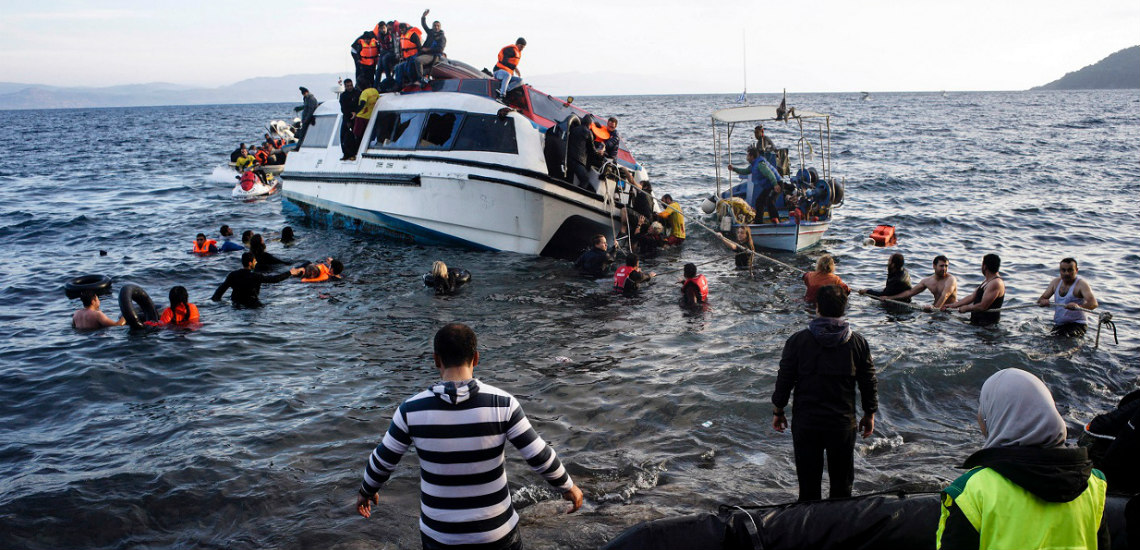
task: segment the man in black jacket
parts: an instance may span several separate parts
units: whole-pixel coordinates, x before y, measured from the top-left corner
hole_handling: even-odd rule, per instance
[[[583,122],[570,130],[568,141],[567,166],[567,177],[571,182],[584,189],[590,189],[588,168],[594,141],[594,136],[587,123]]]
[[[439,21],[434,21],[431,27],[428,27],[426,17],[430,13],[430,9],[424,11],[421,17],[421,26],[425,32],[425,37],[415,60],[419,66],[419,76],[425,80],[430,74],[430,68],[443,56],[446,45],[446,37]]]
[[[247,307],[260,307],[259,295],[262,283],[275,283],[283,281],[292,276],[301,275],[303,268],[294,268],[276,275],[266,275],[253,271],[257,262],[253,253],[247,252],[242,255],[242,268],[229,273],[224,282],[220,285],[211,298],[212,301],[220,301],[227,289],[232,288],[231,299],[234,305],[239,305]]]
[[[601,234],[596,234],[592,240],[593,246],[581,254],[574,264],[580,271],[583,275],[595,279],[607,276],[610,266],[614,258],[607,250],[608,246],[608,242],[605,236]]]
[[[877,381],[869,346],[863,336],[851,330],[843,316],[847,301],[846,295],[840,287],[829,284],[818,291],[816,304],[819,317],[811,321],[809,328],[799,331],[787,340],[780,361],[775,390],[772,396],[774,429],[782,433],[789,425],[784,410],[794,389],[793,424],[792,430],[795,463],[799,484],[799,501],[821,500],[822,471],[826,451],[831,499],[851,496],[854,476],[855,410],[855,386],[859,387],[864,416],[857,422],[863,438],[870,436],[874,428],[874,416],[877,409]]]
[[[361,94],[360,90],[355,88],[351,79],[344,79],[344,91],[340,95],[339,100],[342,117],[341,137],[342,161],[348,161],[355,160],[358,144],[353,131],[355,114],[358,109],[358,101]]]

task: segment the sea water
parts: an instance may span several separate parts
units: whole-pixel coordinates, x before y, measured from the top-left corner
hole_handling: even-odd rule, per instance
[[[231,200],[232,174],[218,169],[238,142],[259,142],[268,120],[292,116],[290,104],[0,112],[0,238],[7,250],[0,285],[0,547],[418,548],[418,464],[414,451],[404,458],[369,521],[355,515],[354,504],[364,462],[388,426],[394,407],[435,380],[430,348],[434,331],[451,320],[470,324],[480,336],[479,377],[516,395],[538,431],[553,445],[586,495],[584,510],[567,517],[564,502],[508,447],[509,475],[528,548],[594,548],[639,520],[714,509],[721,503],[777,503],[797,497],[790,437],[771,430],[770,399],[783,342],[812,318],[797,273],[758,258],[752,273],[734,270],[730,252],[690,218],[687,243],[642,266],[658,273],[723,257],[701,269],[710,278],[710,307],[697,315],[678,308],[678,272],[663,276],[637,299],[612,296],[609,281],[581,280],[566,260],[393,244],[372,236],[311,225],[283,212],[280,196],[248,203]],[[801,254],[774,253],[778,260],[809,270],[822,252],[838,257],[837,273],[854,288],[882,288],[889,254],[903,252],[913,281],[929,274],[932,257],[945,253],[965,295],[979,285],[981,256],[999,253],[1010,307],[1038,299],[1065,256],[1075,256],[1102,305],[1117,320],[1120,342],[1051,339],[1049,309],[1007,311],[995,327],[970,327],[961,316],[890,310],[853,294],[848,319],[869,341],[878,371],[880,404],[875,433],[856,447],[856,494],[899,486],[936,487],[959,475],[958,464],[982,443],[974,418],[980,384],[995,371],[1016,366],[1043,378],[1075,438],[1085,423],[1138,385],[1140,291],[1140,93],[1122,91],[907,94],[804,94],[788,98],[796,108],[832,113],[833,173],[846,181],[847,198],[820,247]],[[580,97],[583,108],[620,119],[621,134],[652,177],[657,194],[672,193],[691,216],[716,183],[709,113],[733,105],[731,96]],[[294,262],[334,256],[346,264],[344,281],[310,286],[293,280],[263,288],[261,310],[238,310],[208,297],[239,261],[237,254],[189,255],[195,233],[215,236],[221,224],[266,235],[271,253]],[[202,313],[201,329],[131,333],[121,327],[79,334],[68,321],[79,303],[63,297],[63,282],[86,272],[111,275],[115,286],[138,283],[163,307],[170,286],[184,285]],[[436,259],[472,271],[474,281],[455,297],[435,297],[419,279]],[[861,244],[878,223],[897,226],[899,246],[879,249]],[[286,224],[295,227],[299,241],[287,246],[273,239]],[[767,129],[780,146],[789,146],[783,124]],[[738,135],[732,160],[744,160]],[[775,103],[778,98],[753,96],[751,103]],[[117,317],[113,296],[102,307]]]

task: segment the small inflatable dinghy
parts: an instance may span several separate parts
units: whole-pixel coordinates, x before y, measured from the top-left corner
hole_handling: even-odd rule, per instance
[[[248,199],[271,195],[279,189],[278,180],[275,178],[266,183],[261,182],[259,178],[252,172],[244,172],[237,185],[233,188],[232,197],[236,199]]]

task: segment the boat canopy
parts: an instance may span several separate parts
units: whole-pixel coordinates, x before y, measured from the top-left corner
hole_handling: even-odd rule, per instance
[[[778,120],[777,115],[778,105],[759,105],[757,106],[745,106],[722,109],[714,112],[711,117],[716,121],[727,123],[736,123],[753,121]],[[830,115],[808,111],[801,111],[797,109],[794,116],[788,119],[797,118],[801,119],[812,118],[824,118]]]

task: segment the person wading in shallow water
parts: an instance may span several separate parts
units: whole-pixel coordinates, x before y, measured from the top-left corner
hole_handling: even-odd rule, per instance
[[[1079,337],[1085,334],[1087,321],[1081,308],[1092,310],[1098,308],[1098,303],[1089,284],[1077,275],[1078,270],[1077,261],[1073,258],[1065,258],[1060,261],[1059,270],[1060,276],[1054,279],[1038,300],[1038,304],[1044,307],[1049,305],[1049,298],[1053,298],[1054,305],[1058,306],[1054,313],[1054,327],[1052,331],[1054,335],[1064,337]]]
[[[1005,285],[999,273],[1001,261],[997,254],[986,254],[983,258],[981,271],[986,279],[975,291],[961,300],[942,306],[941,311],[957,308],[959,313],[970,313],[970,324],[981,326],[993,325],[1000,320],[1000,311],[992,312],[988,310],[1000,310],[1004,302]]]
[[[851,497],[854,476],[855,410],[855,389],[858,384],[864,414],[857,424],[863,438],[872,435],[877,407],[877,381],[873,362],[867,341],[859,334],[851,330],[843,316],[847,301],[847,292],[835,285],[828,285],[818,290],[816,302],[819,317],[811,321],[809,327],[791,336],[784,346],[772,399],[774,407],[772,427],[782,433],[788,426],[785,408],[794,391],[792,435],[800,501],[819,500],[822,494],[821,487],[825,452],[830,482],[830,499]]]
[[[423,548],[522,549],[522,542],[518,526],[519,518],[513,507],[505,469],[504,446],[508,441],[519,450],[531,468],[572,503],[570,514],[582,506],[583,496],[550,446],[535,432],[516,399],[510,393],[474,379],[474,368],[479,362],[476,336],[472,329],[460,323],[451,323],[440,329],[434,337],[434,361],[441,380],[403,402],[394,413],[389,430],[369,457],[359,491],[356,508],[361,517],[370,518],[373,504],[379,504],[378,491],[391,475],[404,453],[414,444],[421,463],[421,505],[420,528]]]

